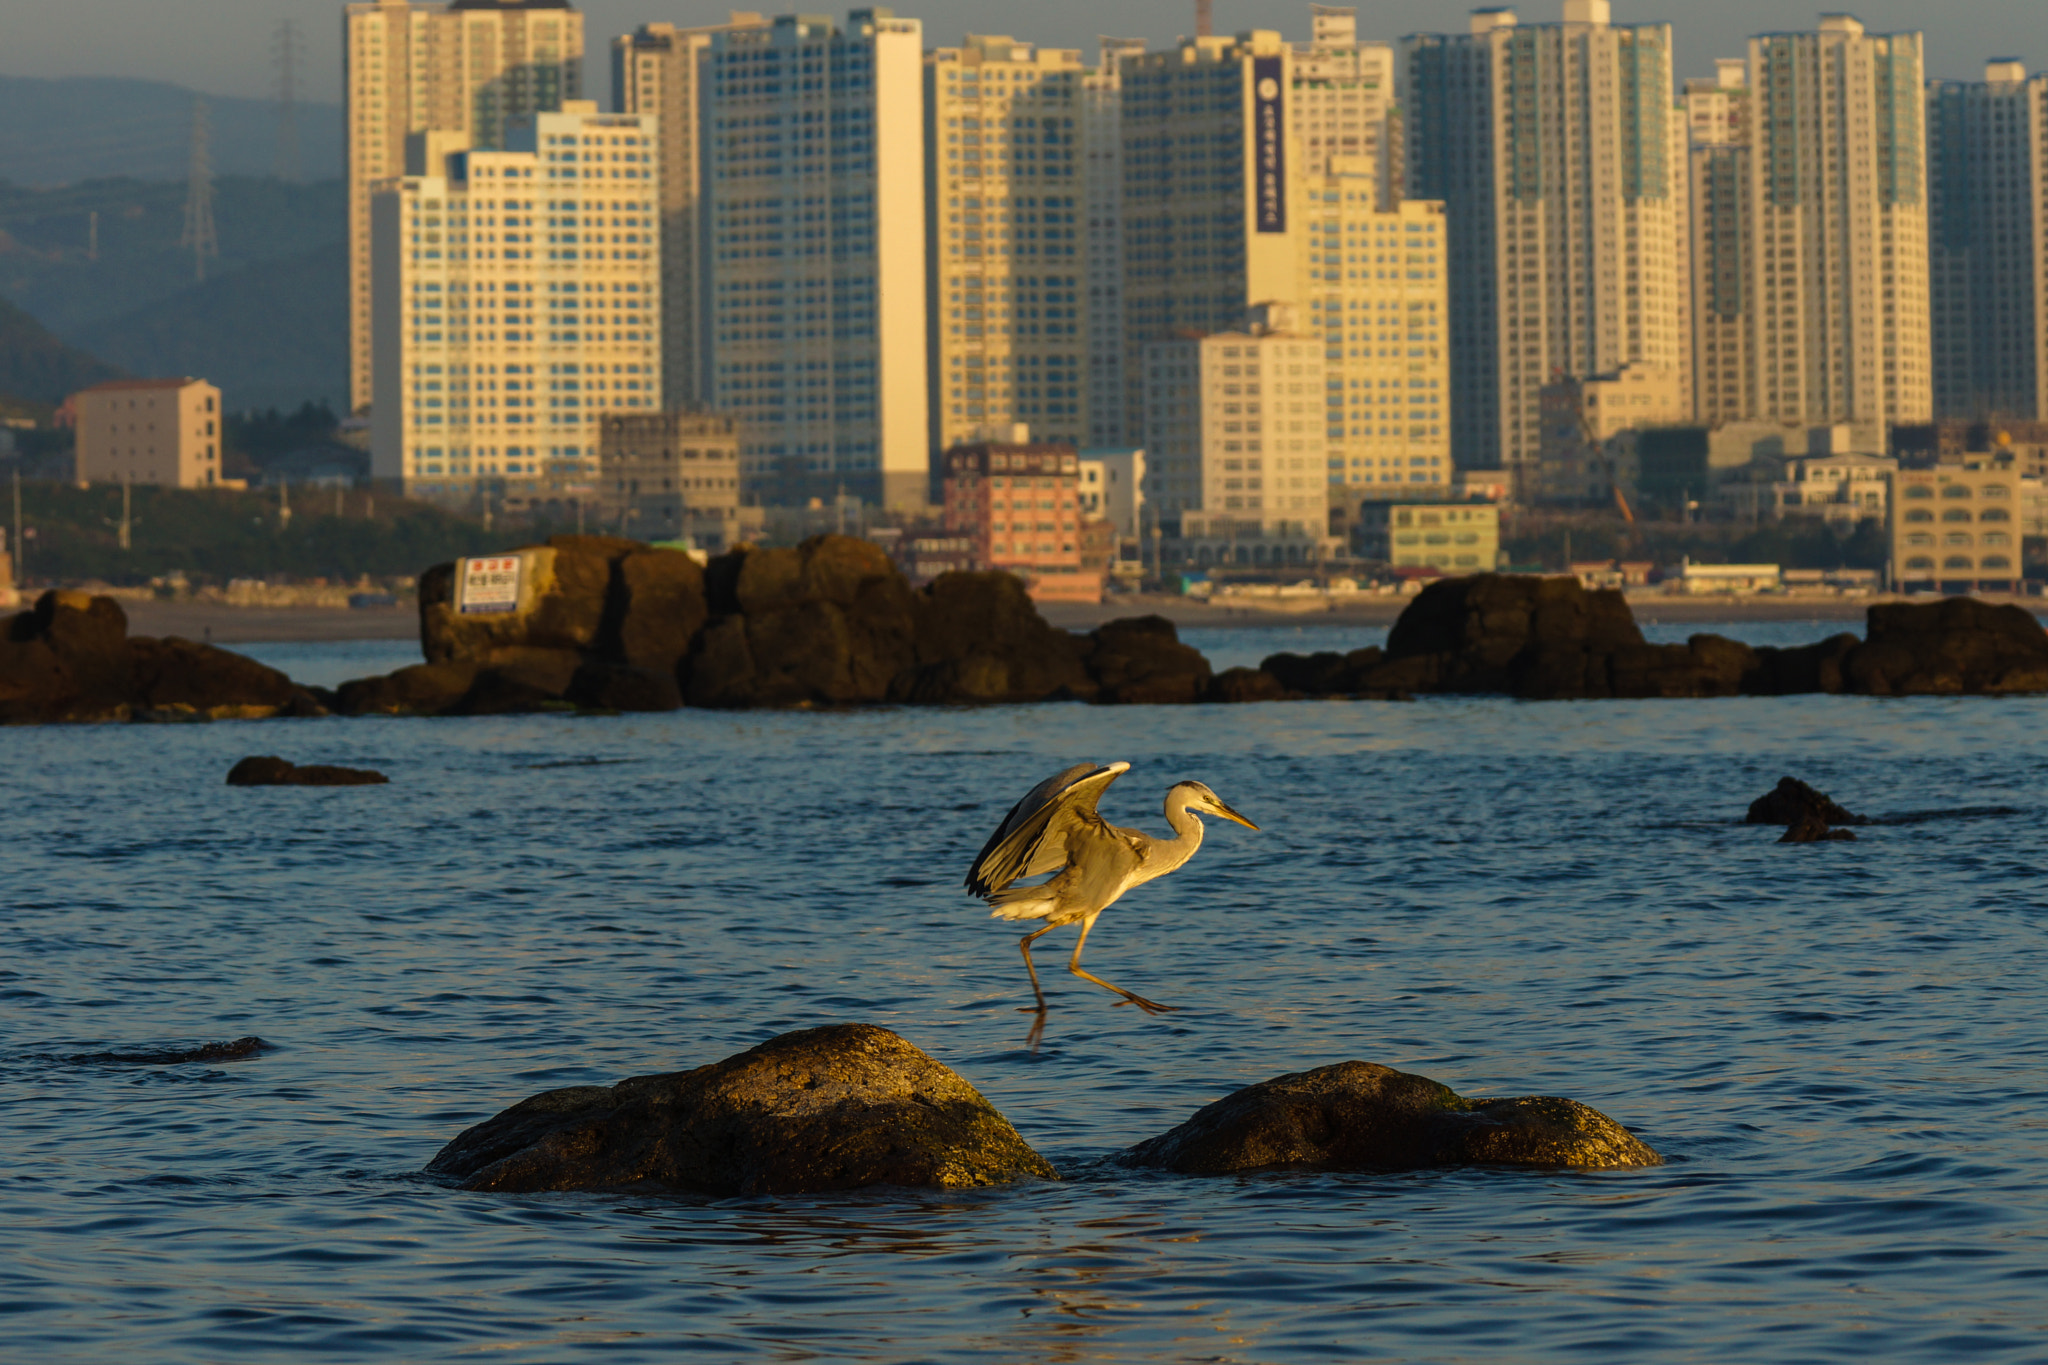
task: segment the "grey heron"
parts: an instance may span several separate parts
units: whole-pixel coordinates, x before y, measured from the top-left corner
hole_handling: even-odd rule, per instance
[[[1108,825],[1096,811],[1100,796],[1131,765],[1121,761],[1102,766],[1079,763],[1038,784],[1010,811],[971,865],[965,887],[992,906],[995,919],[1049,919],[1047,926],[1026,935],[1019,942],[1035,994],[1038,1022],[1031,1033],[1034,1044],[1048,1008],[1029,951],[1034,941],[1057,927],[1078,921],[1082,927],[1068,971],[1113,992],[1150,1015],[1172,1010],[1087,972],[1080,965],[1082,951],[1097,916],[1130,889],[1175,871],[1191,858],[1203,842],[1204,826],[1197,812],[1216,815],[1257,831],[1258,827],[1224,803],[1204,782],[1177,782],[1165,795],[1165,818],[1176,836],[1162,841],[1137,830]],[[1022,878],[1057,873],[1042,884],[1016,885]]]

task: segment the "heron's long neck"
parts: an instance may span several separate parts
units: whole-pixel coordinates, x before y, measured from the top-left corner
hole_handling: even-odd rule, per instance
[[[1157,843],[1153,855],[1160,865],[1158,876],[1177,868],[1191,858],[1201,845],[1204,835],[1204,826],[1200,819],[1187,809],[1186,799],[1170,792],[1165,807],[1165,818],[1175,834],[1175,838]]]

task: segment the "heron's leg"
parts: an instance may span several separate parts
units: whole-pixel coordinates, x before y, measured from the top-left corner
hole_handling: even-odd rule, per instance
[[[1034,941],[1060,926],[1056,924],[1052,924],[1023,936],[1020,940],[1020,950],[1026,964],[1036,999],[1035,1011],[1042,1016],[1046,1013],[1047,1007],[1045,998],[1035,971],[1030,948]]]
[[[1082,950],[1097,915],[1089,915],[1081,921],[1081,933],[1069,965],[1071,973],[1124,997],[1123,1003],[1132,1003],[1148,1014],[1172,1012],[1180,1008],[1156,1003],[1106,981],[1084,970],[1080,965]]]

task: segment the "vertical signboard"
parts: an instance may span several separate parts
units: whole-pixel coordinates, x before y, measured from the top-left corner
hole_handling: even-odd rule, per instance
[[[458,588],[457,610],[459,614],[511,613],[517,610],[520,584],[521,555],[464,558],[458,562],[457,580]]]
[[[1255,230],[1258,234],[1287,232],[1284,58],[1278,56],[1253,58],[1253,123],[1255,170]]]

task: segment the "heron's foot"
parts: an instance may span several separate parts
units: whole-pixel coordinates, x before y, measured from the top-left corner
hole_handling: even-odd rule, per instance
[[[1027,1035],[1026,1048],[1034,1054],[1039,1050],[1048,1012],[1043,1006],[1019,1011],[1032,1013],[1036,1016]]]
[[[1184,1007],[1164,1005],[1127,992],[1120,992],[1126,997],[1118,1002],[1112,1007],[1120,1007],[1125,1004],[1134,1004],[1149,1016],[1172,1012],[1177,1012]]]

